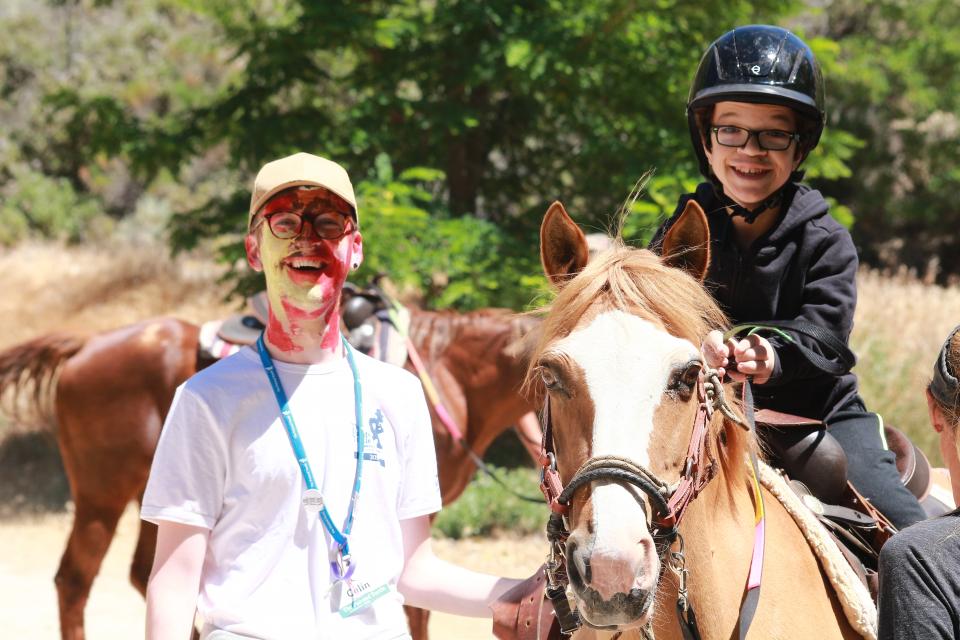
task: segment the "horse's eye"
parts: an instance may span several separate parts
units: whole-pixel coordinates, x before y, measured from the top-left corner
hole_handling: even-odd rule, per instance
[[[700,362],[689,365],[684,371],[682,379],[683,383],[691,387],[695,387],[698,381],[702,368]]]
[[[557,390],[560,386],[560,381],[553,371],[548,367],[540,367],[540,376],[547,390]]]
[[[691,397],[696,386],[702,369],[702,364],[698,361],[691,361],[682,367],[675,369],[670,378],[668,385],[669,392],[676,394],[679,398],[685,401]]]

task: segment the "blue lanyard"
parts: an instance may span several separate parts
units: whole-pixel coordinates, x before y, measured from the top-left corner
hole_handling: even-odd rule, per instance
[[[354,385],[357,446],[357,463],[352,494],[342,533],[338,529],[331,518],[318,489],[298,431],[288,405],[288,400],[271,358],[266,348],[261,334],[257,342],[257,347],[263,368],[270,382],[280,408],[281,418],[301,471],[307,489],[316,493],[320,502],[319,516],[325,528],[333,539],[336,547],[337,557],[331,564],[331,569],[335,579],[340,580],[347,579],[352,575],[354,568],[349,549],[348,537],[352,529],[355,507],[360,493],[362,470],[364,439],[362,425],[362,401],[360,380],[352,350],[346,339],[341,336],[342,342],[353,377]]]

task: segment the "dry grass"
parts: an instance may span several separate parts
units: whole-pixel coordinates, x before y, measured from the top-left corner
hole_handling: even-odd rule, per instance
[[[872,271],[862,271],[858,278],[859,300],[851,343],[858,356],[858,363],[855,370],[860,380],[861,391],[869,409],[883,415],[886,422],[903,430],[923,449],[935,464],[941,464],[936,435],[929,426],[924,390],[931,377],[934,360],[949,331],[960,322],[960,287],[954,286],[947,288],[925,284],[913,275],[905,272],[888,277]]]
[[[10,250],[0,250],[0,271],[2,275],[4,296],[0,297],[0,317],[5,318],[4,329],[0,333],[0,349],[51,331],[66,331],[86,333],[114,328],[158,315],[172,315],[191,321],[198,322],[226,315],[231,309],[222,299],[226,288],[216,282],[223,270],[210,260],[186,256],[171,259],[163,247],[67,247],[50,244],[25,244]]]

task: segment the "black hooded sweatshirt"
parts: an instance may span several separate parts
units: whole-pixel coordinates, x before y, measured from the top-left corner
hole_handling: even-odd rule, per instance
[[[736,244],[732,220],[710,183],[701,183],[694,194],[682,195],[675,213],[658,229],[649,247],[659,253],[664,234],[679,216],[689,199],[696,199],[707,215],[711,237],[711,262],[705,284],[734,324],[801,319],[827,330],[847,343],[852,328],[856,299],[856,277],[858,258],[850,233],[828,214],[828,204],[819,192],[801,184],[788,184],[779,220],[745,251]],[[809,365],[795,346],[777,335],[765,335],[777,353],[776,364],[769,381],[753,388],[756,406],[826,421],[839,410],[866,410],[858,394],[856,377],[851,371],[837,377],[822,372]],[[812,338],[790,334],[806,346],[832,360],[836,357]]]

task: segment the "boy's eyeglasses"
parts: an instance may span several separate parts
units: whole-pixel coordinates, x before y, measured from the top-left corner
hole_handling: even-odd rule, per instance
[[[277,239],[291,239],[300,235],[303,230],[303,222],[308,219],[314,231],[320,238],[328,240],[338,240],[354,229],[352,218],[339,213],[323,212],[312,215],[308,214],[304,215],[290,211],[279,211],[270,213],[264,216],[270,230]]]
[[[711,126],[711,130],[715,135],[717,143],[723,146],[741,148],[747,145],[751,136],[756,136],[760,149],[778,151],[789,149],[794,140],[800,141],[800,134],[779,130],[764,130],[758,131],[730,125]]]

